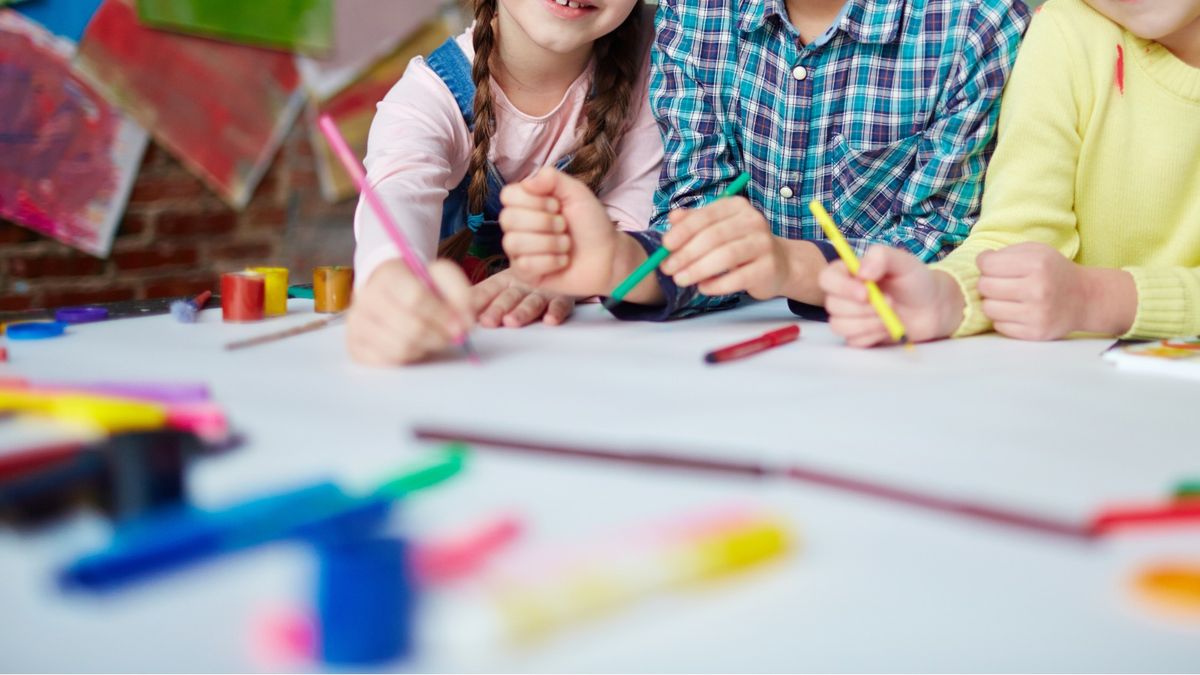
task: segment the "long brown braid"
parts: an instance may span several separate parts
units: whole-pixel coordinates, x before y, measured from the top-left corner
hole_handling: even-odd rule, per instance
[[[591,92],[582,112],[586,122],[580,136],[580,142],[567,171],[598,193],[617,159],[617,148],[631,123],[630,114],[647,51],[647,13],[639,2],[630,15],[616,30],[596,41],[593,52],[595,67]],[[483,213],[488,194],[488,162],[491,142],[496,126],[490,82],[496,50],[496,0],[475,0],[473,44],[475,52],[472,75],[475,84],[473,146],[469,168],[468,213]],[[467,229],[443,241],[439,251],[440,256],[460,261],[467,257],[473,234]]]

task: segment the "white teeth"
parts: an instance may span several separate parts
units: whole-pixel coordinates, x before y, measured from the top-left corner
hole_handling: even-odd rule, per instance
[[[572,8],[579,8],[582,6],[578,3],[574,2],[570,2],[569,1],[568,6]]]
[[[568,0],[555,0],[557,4],[558,4],[562,6],[568,6]]]

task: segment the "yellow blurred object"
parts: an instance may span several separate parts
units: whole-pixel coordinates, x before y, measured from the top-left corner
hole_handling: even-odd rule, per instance
[[[155,404],[118,398],[73,394],[64,395],[33,393],[25,391],[0,388],[0,411],[9,411],[47,416],[66,423],[98,428],[108,433],[159,429],[166,425],[167,413],[164,407]]]
[[[682,576],[683,580],[700,582],[713,579],[751,567],[785,553],[791,547],[791,538],[781,523],[768,520],[748,523],[745,527],[728,532],[719,532],[712,536],[702,538],[680,553],[680,563],[684,572]]]
[[[1146,598],[1166,607],[1176,610],[1181,610],[1196,618],[1200,618],[1200,564],[1187,566],[1181,565],[1162,565],[1151,568],[1138,575],[1135,584],[1139,592]]]
[[[655,592],[680,588],[715,580],[744,571],[785,554],[792,548],[792,537],[783,523],[772,519],[758,517],[720,525],[698,534],[691,534],[680,539],[670,538],[664,544],[618,551],[551,577],[546,581],[502,586],[495,596],[507,637],[518,641],[532,640],[570,623],[598,617]]]
[[[265,283],[264,306],[264,315],[269,316],[281,316],[287,313],[289,274],[288,268],[274,267],[255,267],[248,270],[264,277]]]

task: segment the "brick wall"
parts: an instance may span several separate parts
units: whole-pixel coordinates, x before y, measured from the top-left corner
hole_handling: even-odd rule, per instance
[[[350,263],[353,251],[352,219],[354,203],[327,205],[320,195],[311,147],[303,124],[295,126],[248,206],[241,214],[227,207],[165,151],[150,145],[108,259],[102,261],[0,219],[0,312],[101,302],[179,296],[216,288],[221,273],[254,265],[281,265],[291,268],[293,283],[310,281],[313,266]]]

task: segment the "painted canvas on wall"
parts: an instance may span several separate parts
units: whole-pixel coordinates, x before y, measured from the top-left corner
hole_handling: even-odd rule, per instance
[[[334,9],[335,38],[333,50],[319,58],[298,57],[297,61],[305,86],[316,100],[326,100],[357,80],[381,59],[393,52],[425,24],[435,18],[445,3],[441,0],[337,0]]]
[[[140,25],[132,0],[106,0],[94,17],[80,45],[77,66],[93,80],[109,98],[149,130],[159,144],[174,154],[230,205],[241,210],[246,205],[305,101],[292,54],[154,30]]]
[[[56,36],[11,9],[0,9],[0,216],[101,258],[108,254],[147,143],[147,135],[135,122],[123,115],[72,70],[70,62],[75,44]]]
[[[138,13],[142,22],[154,27],[220,38],[259,46],[319,54],[327,53],[333,47],[333,0],[137,0]]]
[[[428,55],[443,43],[450,35],[449,27],[441,21],[433,21],[421,28],[393,54],[381,61],[359,80],[326,102],[309,107],[309,135],[316,152],[318,173],[323,195],[327,201],[335,202],[350,198],[357,194],[356,187],[334,156],[325,139],[316,126],[316,118],[323,113],[330,115],[349,144],[360,159],[365,156],[369,132],[378,104],[404,73],[409,63],[414,57]]]
[[[90,20],[103,0],[23,0],[17,8],[20,13],[37,22],[55,34],[67,38],[76,44],[80,40]]]

